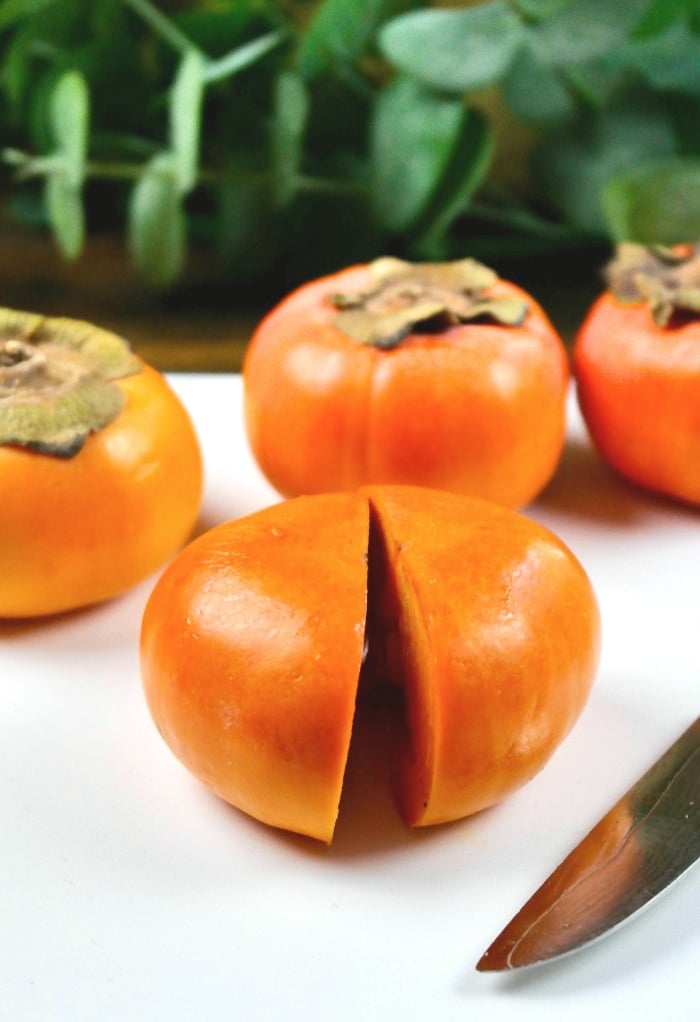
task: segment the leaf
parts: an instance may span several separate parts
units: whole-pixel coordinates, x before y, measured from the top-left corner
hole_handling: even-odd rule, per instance
[[[493,134],[484,116],[477,109],[468,109],[460,130],[459,136],[448,166],[430,203],[424,211],[420,221],[414,226],[414,231],[419,237],[412,247],[423,258],[443,260],[447,258],[448,244],[447,233],[454,220],[468,208],[471,197],[485,179],[494,151]]]
[[[89,95],[87,85],[82,75],[75,70],[63,73],[55,82],[48,96],[48,111],[50,127],[56,149],[50,158],[44,193],[46,211],[53,235],[62,254],[68,259],[75,259],[82,251],[85,233],[85,219],[81,191],[85,177],[89,124]]]
[[[149,162],[137,182],[131,194],[129,208],[129,238],[131,255],[137,268],[149,282],[158,287],[167,286],[176,280],[183,266],[185,251],[185,223],[177,170],[172,154],[165,153],[157,156]]]
[[[82,185],[85,177],[89,124],[89,92],[84,78],[78,71],[68,71],[61,75],[54,86],[49,99],[49,110],[51,127],[55,142],[63,161],[63,172],[68,183],[76,189]]]
[[[440,90],[461,93],[482,88],[498,81],[503,77],[523,39],[523,24],[505,0],[493,0],[475,7],[462,10],[425,10],[409,14],[392,21],[382,29],[379,35],[379,46],[385,57],[406,74],[414,76],[424,84]]]
[[[631,68],[657,89],[690,93],[696,96],[700,94],[700,39],[679,21],[650,38],[633,38],[621,52],[619,59],[626,66]]]
[[[674,23],[682,18],[689,0],[652,0],[640,20],[635,26],[633,36],[638,39],[650,38],[662,32]]]
[[[685,0],[686,17],[691,30],[692,30],[700,35],[700,7],[697,2],[697,0]]]
[[[571,0],[515,0],[514,5],[519,12],[527,18],[537,20],[548,17],[558,12],[561,8],[565,7],[573,1]]]
[[[570,64],[580,64],[603,56],[623,44],[647,5],[649,0],[626,0],[616,3],[606,0],[573,0],[546,18],[527,27],[527,43],[539,61],[565,70]]]
[[[380,222],[390,231],[403,232],[414,224],[426,207],[446,169],[457,142],[461,126],[466,116],[466,109],[460,100],[447,98],[426,89],[409,77],[400,76],[381,92],[376,101],[371,124],[371,157],[373,173],[374,205]]]
[[[259,0],[236,0],[236,3],[198,3],[179,6],[175,19],[178,28],[195,46],[215,59],[225,54],[241,44],[241,41],[250,36],[259,24]]]
[[[3,92],[12,109],[13,115],[17,118],[22,116],[22,108],[31,80],[31,57],[34,37],[30,25],[25,25],[15,33],[5,46],[0,81]]]
[[[572,93],[559,69],[550,66],[540,61],[529,47],[522,47],[517,53],[508,70],[502,83],[502,89],[504,98],[514,116],[523,122],[538,125],[549,125],[564,121],[576,113],[576,103]]]
[[[170,142],[175,161],[175,171],[177,184],[180,194],[184,195],[193,188],[196,182],[198,169],[202,108],[204,89],[205,60],[198,50],[191,48],[181,60],[170,96]]]
[[[532,178],[544,200],[557,210],[570,224],[590,232],[602,232],[606,229],[602,205],[602,191],[609,180],[635,165],[675,152],[675,137],[664,106],[651,94],[633,92],[616,98],[610,108],[570,122],[546,136],[534,154]]]
[[[57,3],[57,0],[3,0],[0,3],[0,31],[3,31],[12,26],[17,22],[35,13],[43,7],[47,7],[52,4]]]
[[[79,256],[83,248],[85,235],[85,218],[80,188],[74,185],[68,174],[59,169],[47,175],[44,194],[46,211],[53,236],[62,255],[69,260],[74,260]]]
[[[603,199],[606,221],[612,237],[617,240],[630,240],[648,244],[670,245],[700,238],[700,159],[671,158],[636,167],[614,178],[606,187]]]
[[[370,45],[379,26],[389,19],[417,6],[417,0],[324,0],[318,6],[310,24],[303,34],[298,60],[299,71],[305,79],[310,80],[329,70],[336,64],[351,63],[363,55]]]
[[[272,158],[276,197],[279,205],[284,206],[294,197],[297,185],[297,178],[302,161],[304,136],[309,114],[309,98],[305,84],[300,75],[290,71],[279,75],[275,83],[273,120],[272,125]]]

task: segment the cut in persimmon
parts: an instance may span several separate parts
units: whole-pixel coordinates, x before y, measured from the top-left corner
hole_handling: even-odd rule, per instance
[[[337,816],[361,673],[366,683],[399,685],[404,691],[405,721],[397,771],[397,799],[403,820],[413,827],[459,819],[496,803],[537,774],[573,725],[585,703],[595,675],[599,650],[599,617],[595,596],[583,568],[562,542],[542,526],[514,512],[480,501],[418,487],[376,486],[361,491],[295,498],[219,527],[195,540],[172,562],[155,587],[144,614],[141,644],[143,683],[152,716],[166,742],[188,768],[227,801],[264,822],[331,842]]]
[[[390,645],[390,674],[404,685],[408,709],[408,731],[411,741],[404,751],[400,789],[403,816],[412,826],[446,822],[491,806],[536,774],[573,725],[585,703],[596,670],[599,647],[599,622],[596,602],[588,578],[569,550],[551,532],[524,516],[480,502],[414,488],[367,488],[385,550],[384,570],[398,623],[398,639]]]

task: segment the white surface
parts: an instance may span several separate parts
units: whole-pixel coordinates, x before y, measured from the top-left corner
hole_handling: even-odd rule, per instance
[[[633,922],[589,948],[558,963],[510,975],[478,975],[473,965],[498,931],[582,835],[700,712],[700,515],[641,494],[614,478],[589,449],[572,405],[572,434],[557,477],[530,513],[558,532],[585,564],[599,596],[604,624],[604,652],[594,693],[576,728],[539,777],[501,806],[462,823],[418,833],[407,832],[396,819],[385,789],[372,789],[371,772],[355,762],[332,849],[265,828],[219,801],[191,778],[162,742],[150,720],[141,691],[137,652],[140,619],[153,579],[105,606],[39,624],[0,624],[0,807],[0,1015],[12,1022],[301,1020],[425,1022],[613,1018],[675,1022],[693,1017],[700,955],[700,870],[695,869]],[[232,518],[276,500],[251,461],[240,424],[240,378],[175,376],[172,382],[191,410],[205,453],[208,480],[201,526]]]

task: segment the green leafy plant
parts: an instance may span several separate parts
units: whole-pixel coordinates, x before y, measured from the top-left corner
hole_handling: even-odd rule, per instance
[[[78,259],[90,234],[103,229],[125,232],[133,264],[152,285],[166,288],[179,280],[193,248],[209,252],[222,277],[241,282],[294,281],[387,251],[413,259],[443,259],[469,254],[493,260],[530,252],[572,249],[622,239],[670,243],[700,234],[700,6],[693,0],[490,0],[448,6],[416,0],[58,0],[0,0],[0,86],[5,97],[0,121],[4,151],[2,193],[6,215],[48,227],[64,257]]]

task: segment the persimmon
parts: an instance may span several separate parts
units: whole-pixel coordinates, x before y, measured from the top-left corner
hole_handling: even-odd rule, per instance
[[[261,821],[330,842],[336,822],[360,684],[401,691],[404,709],[396,761],[397,804],[408,826],[425,826],[459,819],[499,802],[541,769],[573,725],[588,698],[599,656],[600,624],[596,598],[587,575],[571,551],[545,527],[516,512],[476,499],[420,487],[380,485],[355,491],[295,497],[213,529],[194,540],[169,565],[156,584],[144,612],[141,635],[141,669],[148,707],[163,738],[184,765],[223,799]]]
[[[0,484],[4,496],[0,504],[0,617],[13,618],[49,615],[99,602],[123,592],[157,569],[188,540],[198,514],[202,495],[202,461],[197,437],[185,408],[162,375],[137,357],[120,337],[87,323],[0,309]]]
[[[528,293],[472,259],[442,264],[412,264],[384,257],[368,265],[355,266],[304,285],[281,301],[261,322],[251,338],[243,364],[245,419],[250,447],[268,481],[284,496],[350,489],[373,483],[414,484],[475,496],[515,508],[526,504],[546,485],[558,464],[564,441],[569,364],[565,346],[541,307]]]
[[[606,269],[608,287],[590,308],[574,342],[573,361],[579,404],[591,438],[602,457],[627,481],[672,498],[695,505],[700,504],[700,265],[700,244],[665,249],[624,243]]]

